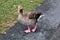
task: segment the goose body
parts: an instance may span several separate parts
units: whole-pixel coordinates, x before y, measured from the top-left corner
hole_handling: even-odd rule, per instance
[[[29,33],[30,31],[31,33],[30,26],[31,25],[35,24],[35,26],[32,30],[32,32],[35,32],[37,28],[37,18],[38,20],[39,16],[41,17],[44,16],[40,13],[37,14],[36,12],[32,11],[27,13],[23,13],[23,9],[21,5],[19,5],[18,8],[18,13],[19,13],[18,17],[18,21],[23,24],[28,26],[28,29],[23,32]]]

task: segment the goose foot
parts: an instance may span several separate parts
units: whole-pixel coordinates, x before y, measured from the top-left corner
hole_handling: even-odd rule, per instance
[[[37,29],[37,24],[36,22],[34,29],[33,27],[32,32],[35,32]]]
[[[27,33],[30,33],[31,31],[29,26],[28,25],[28,29],[23,32]]]

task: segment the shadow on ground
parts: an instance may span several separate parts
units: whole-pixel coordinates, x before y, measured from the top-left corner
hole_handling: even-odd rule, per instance
[[[0,40],[60,40],[60,31],[59,33],[60,29],[60,24],[59,26],[60,22],[60,10],[59,12],[60,8],[60,0],[45,0],[45,1],[41,6],[37,7],[34,11],[36,11],[38,14],[40,12],[44,14],[45,16],[44,17],[40,19],[39,17],[38,22],[38,28],[36,32],[35,33],[31,33],[33,32],[27,34],[23,32],[26,28],[27,30],[27,26],[26,25],[22,25],[22,24],[18,22],[16,23],[15,24],[13,27],[6,31],[8,33],[5,35],[0,35]],[[32,26],[31,28],[33,28]]]

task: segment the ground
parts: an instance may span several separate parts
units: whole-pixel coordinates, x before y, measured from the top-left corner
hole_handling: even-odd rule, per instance
[[[41,18],[38,19],[38,27],[37,31],[33,33],[33,32],[27,34],[23,32],[26,28],[27,30],[27,25],[24,25],[18,22],[18,21],[8,30],[7,30],[5,35],[0,35],[0,40],[60,40],[60,0],[45,0],[45,1],[42,5],[37,7],[34,11],[36,11],[38,13],[43,13],[45,16]],[[33,28],[32,26],[31,29]]]

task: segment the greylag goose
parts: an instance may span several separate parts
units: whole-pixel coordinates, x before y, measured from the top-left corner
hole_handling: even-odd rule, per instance
[[[23,24],[28,26],[28,29],[23,31],[26,33],[28,33],[32,31],[33,32],[35,32],[37,28],[37,20],[39,17],[40,15],[42,17],[44,15],[40,14],[42,13],[36,14],[36,12],[32,11],[27,13],[23,13],[23,7],[20,5],[18,5],[18,13],[19,13],[18,17],[18,21]],[[30,25],[33,25],[34,23],[35,27],[31,30],[30,29]]]

